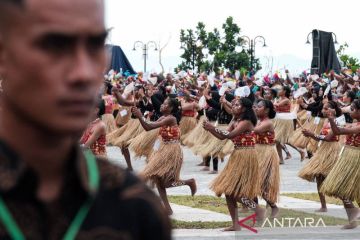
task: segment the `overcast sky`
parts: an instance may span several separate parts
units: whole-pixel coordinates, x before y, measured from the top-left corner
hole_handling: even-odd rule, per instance
[[[307,35],[313,28],[336,33],[339,43],[347,42],[349,46],[348,53],[360,58],[360,46],[359,19],[360,1],[352,0],[337,1],[333,0],[252,0],[222,0],[218,1],[208,0],[131,0],[127,1],[115,0],[106,0],[106,21],[107,27],[114,27],[108,40],[113,44],[120,45],[134,68],[139,71],[143,69],[142,50],[132,51],[134,42],[138,40],[145,42],[152,40],[164,44],[171,37],[170,43],[163,53],[163,61],[166,71],[172,70],[181,60],[179,56],[183,53],[180,49],[179,36],[180,29],[195,28],[197,22],[201,21],[205,23],[207,30],[211,30],[215,27],[220,28],[228,16],[232,16],[241,29],[241,34],[251,37],[261,35],[266,38],[267,48],[262,48],[260,43],[256,48],[257,57],[261,57],[263,67],[270,70],[271,62],[274,70],[286,67],[295,72],[304,70],[309,67],[312,55],[311,45],[305,45]],[[147,64],[147,70],[161,70],[158,61],[158,53],[150,49]]]

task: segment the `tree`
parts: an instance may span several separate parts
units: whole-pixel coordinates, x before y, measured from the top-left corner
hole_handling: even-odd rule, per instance
[[[197,26],[195,31],[189,29],[185,30],[181,29],[180,36],[181,48],[185,52],[180,56],[185,60],[177,67],[182,70],[186,70],[191,69],[195,70],[200,71],[201,67],[204,63],[204,55],[203,50],[206,44],[207,38],[207,33],[205,30],[205,25],[200,21]]]
[[[347,54],[345,54],[345,50],[349,47],[347,43],[345,42],[344,44],[340,45],[339,49],[337,50],[337,54],[339,57],[341,61],[342,66],[352,70],[353,72],[357,72],[355,71],[360,68],[360,63],[358,59]]]
[[[234,21],[232,17],[228,17],[222,27],[221,33],[217,28],[210,32],[206,32],[204,23],[199,22],[194,33],[194,31],[190,29],[180,31],[180,40],[182,48],[185,52],[180,56],[183,60],[181,64],[177,68],[184,70],[195,68],[198,71],[204,71],[209,72],[213,70],[218,73],[222,69],[227,69],[234,73],[237,70],[243,68],[250,70],[250,57],[251,53],[250,50],[245,50],[245,41],[240,36],[240,28]],[[255,71],[261,69],[258,58],[254,60]],[[205,57],[204,50],[208,50],[208,56]],[[212,60],[206,59],[210,56]],[[241,51],[237,51],[238,48],[242,49]]]

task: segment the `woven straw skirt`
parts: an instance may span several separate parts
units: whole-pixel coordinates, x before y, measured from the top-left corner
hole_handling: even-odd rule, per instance
[[[104,114],[102,117],[102,121],[103,121],[106,127],[106,134],[108,134],[116,130],[117,129],[114,117],[112,114]]]
[[[341,154],[339,159],[334,166],[323,183],[320,191],[329,196],[337,197],[343,199],[348,199],[352,201],[360,201],[360,147],[345,146]]]
[[[257,158],[257,153],[255,148],[240,148],[234,150],[229,159],[225,167],[217,177],[215,178],[210,187],[212,191],[214,191],[217,196],[221,196],[223,194],[231,196],[236,198],[245,197],[253,199],[260,194],[259,173],[259,166]]]
[[[135,158],[138,158],[145,157],[148,159],[153,151],[153,148],[155,143],[159,136],[159,129],[155,129],[148,131],[144,131],[134,138],[129,141],[130,145],[129,144],[129,149],[135,154]]]
[[[340,146],[339,142],[321,142],[321,144],[317,151],[309,161],[305,165],[300,171],[298,175],[301,178],[311,182],[316,180],[316,178],[321,177],[327,177],[330,172],[339,158]]]
[[[285,144],[289,142],[290,137],[293,135],[294,131],[294,123],[292,119],[291,120],[279,119],[274,119],[273,123],[274,125],[274,129],[276,137],[276,141],[280,142],[281,144]]]
[[[259,174],[260,184],[261,196],[273,203],[276,203],[278,200],[280,186],[279,157],[275,145],[256,144],[257,157],[259,164]]]
[[[146,179],[156,180],[159,179],[166,182],[171,182],[178,181],[180,177],[180,172],[183,161],[183,153],[179,142],[171,143],[164,143],[162,140],[159,149],[151,154],[149,161],[142,173],[139,174]]]
[[[183,116],[181,120],[179,125],[181,132],[181,142],[182,142],[186,139],[188,134],[194,129],[195,129],[196,125],[197,125],[197,121],[195,117],[191,117]]]
[[[140,134],[141,132],[145,131],[141,125],[139,120],[137,119],[132,119],[123,127],[126,127],[126,129],[123,134],[113,141],[115,145],[121,148],[128,147],[130,143],[130,140],[134,138]]]

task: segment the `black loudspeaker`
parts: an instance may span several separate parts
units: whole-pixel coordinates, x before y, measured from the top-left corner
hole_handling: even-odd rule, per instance
[[[321,74],[328,71],[333,70],[337,73],[339,73],[341,69],[341,66],[337,56],[333,39],[333,32],[326,32],[318,30],[312,30],[313,48],[313,55],[311,65],[311,74]]]

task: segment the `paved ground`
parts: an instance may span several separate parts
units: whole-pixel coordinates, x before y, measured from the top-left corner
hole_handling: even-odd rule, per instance
[[[256,234],[245,229],[235,233],[233,232],[222,232],[221,229],[201,230],[203,229],[185,230],[182,229],[173,231],[173,235],[175,240],[194,240],[192,239],[201,240],[247,240],[255,239],[258,240],[275,240],[279,239],[284,240],[302,240],[306,239],[317,240],[339,239],[344,240],[360,240],[360,228],[355,229],[351,230],[340,230],[339,227],[320,227],[318,228],[276,228],[258,229],[259,232]]]
[[[305,181],[297,177],[298,172],[304,164],[300,162],[298,153],[294,151],[290,148],[293,158],[293,159],[285,161],[285,165],[281,165],[281,192],[316,192],[316,184]],[[183,148],[184,156],[184,162],[181,173],[182,179],[195,178],[198,186],[198,195],[214,195],[212,191],[209,189],[209,185],[216,175],[212,175],[205,172],[200,171],[202,167],[195,166],[197,163],[201,162],[201,158],[194,155],[188,148]],[[120,149],[116,147],[108,147],[108,156],[115,162],[124,166],[126,166],[125,160],[121,154]],[[186,195],[190,194],[190,190],[185,187],[171,188],[167,192],[171,195]],[[144,159],[136,160],[132,160],[135,171],[141,171],[145,164]],[[226,164],[226,159],[224,163],[219,163],[220,172]]]
[[[299,239],[360,239],[360,228],[348,231],[342,230],[338,227],[320,228],[269,228],[259,229],[259,233],[255,234],[245,229],[236,233],[223,232],[219,229],[202,230],[198,229],[178,229],[173,231],[175,240],[202,239],[207,240],[214,239],[236,239],[290,239],[294,240]],[[291,149],[293,159],[286,161],[285,165],[281,165],[281,192],[316,192],[316,184],[307,182],[297,177],[298,172],[304,164],[300,162],[298,154]],[[217,176],[200,171],[202,167],[198,167],[195,165],[201,161],[200,157],[195,156],[190,150],[184,147],[184,162],[181,174],[182,179],[195,178],[198,186],[198,191],[197,195],[215,195],[209,189],[209,183]],[[230,219],[228,215],[216,213],[209,211],[182,206],[173,204],[174,215],[172,216],[174,219],[186,221],[226,221]],[[315,209],[319,208],[319,203],[315,202],[286,197],[280,197],[279,207],[309,212],[313,213]],[[125,161],[119,149],[115,147],[108,147],[108,157],[117,164],[125,166]],[[328,205],[329,211],[326,215],[346,218],[345,212],[341,206],[332,205]],[[186,187],[173,188],[168,190],[168,195],[189,195],[191,190]],[[145,163],[144,159],[136,160],[131,160],[136,173],[140,171],[144,168]],[[220,172],[226,164],[226,159],[224,163],[220,163]]]

